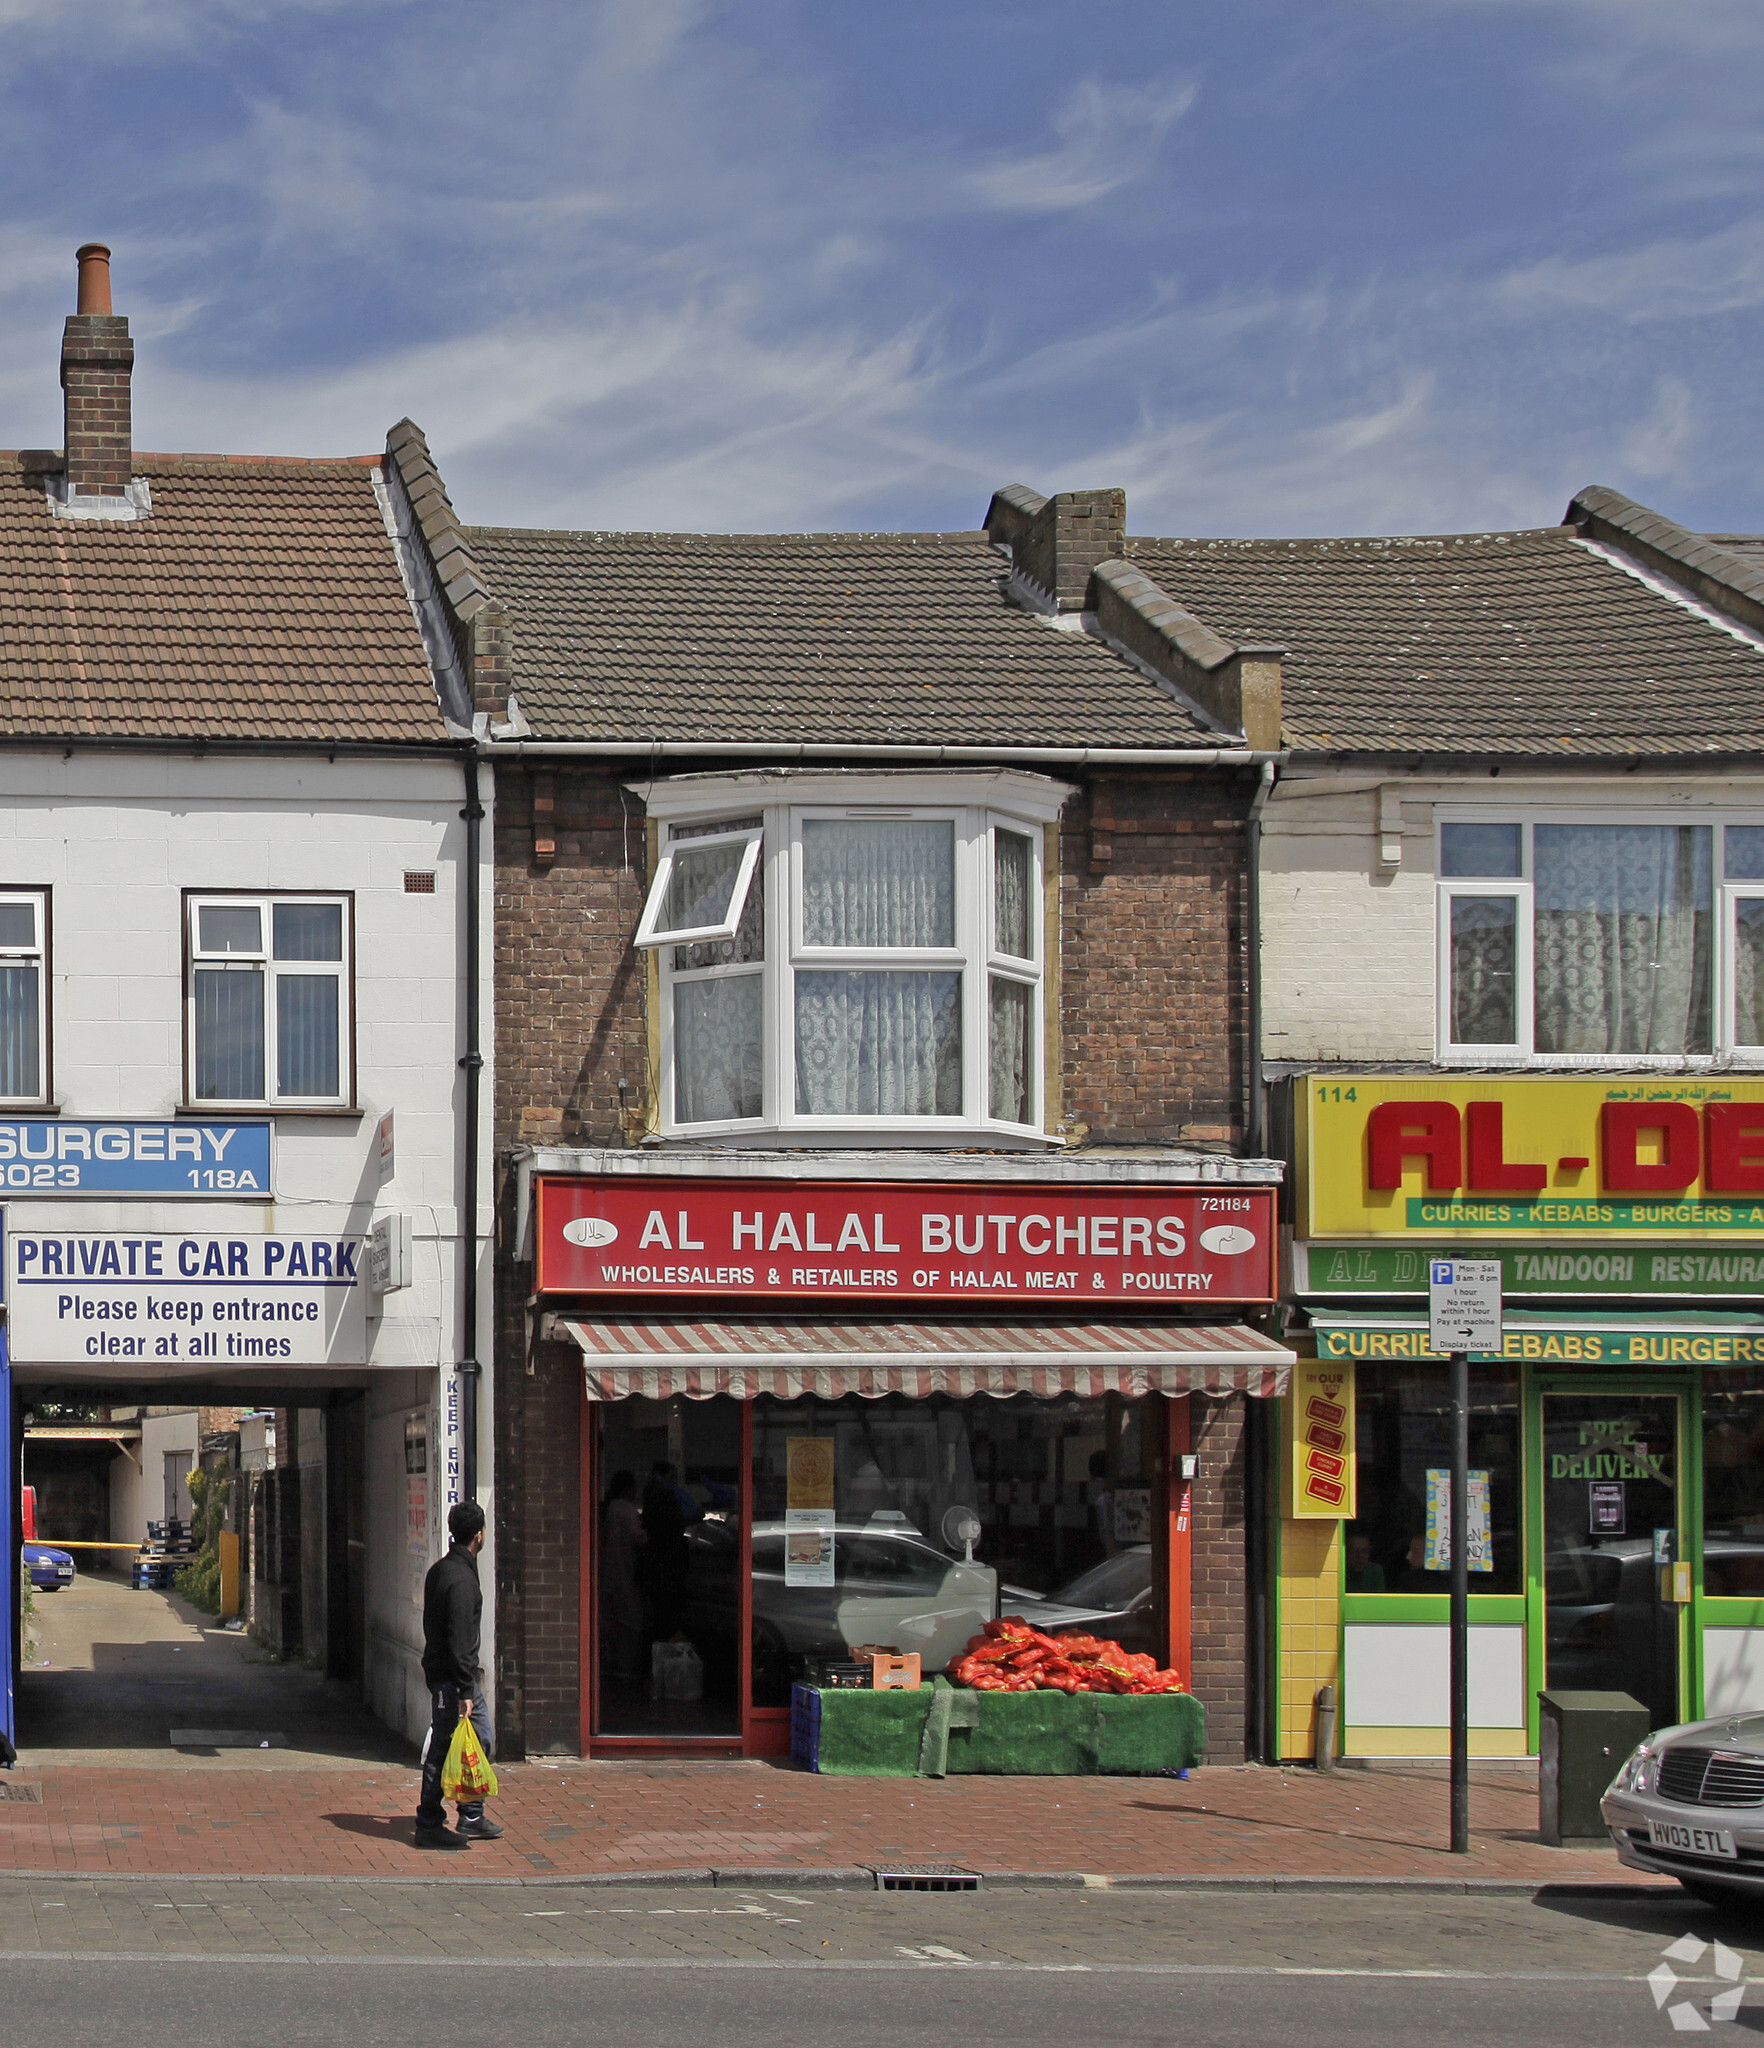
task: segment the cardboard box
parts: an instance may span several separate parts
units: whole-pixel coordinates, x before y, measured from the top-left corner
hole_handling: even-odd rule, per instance
[[[903,1655],[877,1655],[871,1658],[872,1688],[876,1690],[905,1689],[919,1689],[922,1684],[922,1660],[918,1653]]]

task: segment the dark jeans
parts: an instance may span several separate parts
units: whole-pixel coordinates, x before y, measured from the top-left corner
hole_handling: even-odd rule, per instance
[[[443,1827],[447,1823],[441,1788],[443,1766],[459,1719],[460,1687],[448,1684],[431,1687],[432,1719],[423,1754],[420,1797],[416,1817],[419,1827]],[[492,1752],[492,1729],[481,1681],[479,1690],[473,1693],[473,1706],[470,1718],[488,1757]],[[463,1821],[482,1816],[483,1800],[458,1803],[458,1816]]]

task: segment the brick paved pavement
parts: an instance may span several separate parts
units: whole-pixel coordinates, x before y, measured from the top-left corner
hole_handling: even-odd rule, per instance
[[[838,1779],[762,1762],[504,1765],[495,1809],[507,1838],[454,1856],[416,1850],[409,1837],[417,1782],[414,1770],[346,1764],[332,1770],[237,1768],[217,1762],[136,1770],[30,1763],[0,1785],[0,1871],[393,1877],[414,1875],[528,1878],[710,1869],[804,1871],[928,1857],[981,1870],[1257,1876],[1630,1880],[1609,1850],[1548,1850],[1536,1840],[1536,1785],[1520,1772],[1481,1776],[1472,1789],[1473,1855],[1454,1859],[1442,1847],[1447,1816],[1444,1773],[1212,1769],[1188,1779]]]

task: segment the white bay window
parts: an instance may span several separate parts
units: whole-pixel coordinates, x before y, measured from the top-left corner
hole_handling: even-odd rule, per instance
[[[1044,929],[1041,837],[1066,791],[1037,777],[985,775],[884,779],[805,776],[789,785],[794,801],[755,803],[749,778],[709,778],[644,790],[658,826],[657,864],[635,943],[658,956],[662,1051],[662,1129],[669,1135],[780,1128],[802,1134],[883,1133],[897,1141],[987,1130],[1038,1136],[1043,1121],[1041,1048]],[[718,817],[711,781],[727,792]]]

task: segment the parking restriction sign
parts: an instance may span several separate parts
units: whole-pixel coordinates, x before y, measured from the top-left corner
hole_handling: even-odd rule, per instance
[[[1502,1347],[1502,1265],[1498,1258],[1443,1258],[1429,1261],[1429,1315],[1431,1348],[1437,1353],[1471,1352],[1498,1353]]]

